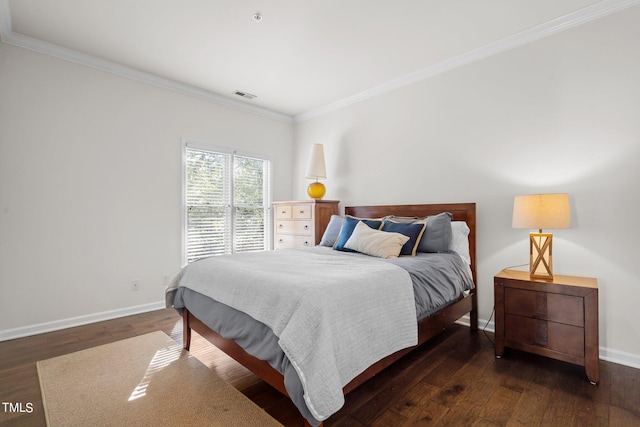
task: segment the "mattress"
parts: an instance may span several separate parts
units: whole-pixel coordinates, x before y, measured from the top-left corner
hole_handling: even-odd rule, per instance
[[[177,309],[186,308],[206,325],[224,337],[236,341],[246,352],[259,359],[266,361],[275,369],[283,375],[286,389],[291,399],[304,417],[313,425],[317,425],[321,422],[314,418],[306,405],[301,382],[296,371],[278,344],[278,338],[269,327],[244,313],[185,287],[178,287],[177,290],[169,292],[167,296],[167,304]],[[465,293],[473,289],[473,281],[468,264],[463,261],[457,253],[420,253],[412,257],[401,257],[393,259],[380,259],[380,262],[392,263],[408,272],[413,285],[415,307],[418,320],[428,317],[440,309],[457,300]],[[366,257],[365,254],[344,254],[349,257]],[[311,249],[319,251],[332,249],[315,247]]]

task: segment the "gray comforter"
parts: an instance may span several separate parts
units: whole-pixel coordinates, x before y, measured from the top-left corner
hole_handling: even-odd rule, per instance
[[[318,418],[325,418],[329,415],[318,417],[313,416],[304,397],[304,390],[298,373],[278,343],[279,339],[272,329],[250,316],[191,289],[184,287],[169,287],[167,295],[167,305],[177,308],[187,307],[192,313],[210,327],[226,337],[235,340],[249,353],[260,359],[268,361],[273,367],[284,375],[286,388],[294,403],[309,422],[314,425],[320,424]],[[473,284],[468,267],[456,253],[451,254],[420,254],[415,257],[405,257],[389,260],[375,260],[375,262],[392,263],[408,272],[413,285],[413,294],[418,319],[425,317],[441,307],[456,299],[464,292],[472,288]],[[344,254],[345,258],[352,259],[361,257],[366,258],[368,263],[371,258],[361,254]],[[329,251],[333,257],[336,252],[326,248],[316,248],[312,251]]]

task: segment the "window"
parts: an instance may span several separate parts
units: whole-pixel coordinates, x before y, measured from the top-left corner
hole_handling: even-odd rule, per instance
[[[269,249],[271,245],[270,238],[270,160],[256,156],[242,155],[234,151],[210,147],[187,140],[184,152],[184,204],[185,208],[184,253],[186,264],[207,256],[220,254]]]

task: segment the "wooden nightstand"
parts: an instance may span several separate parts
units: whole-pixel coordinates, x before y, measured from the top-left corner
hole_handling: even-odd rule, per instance
[[[329,222],[331,215],[338,214],[338,207],[339,201],[325,200],[310,200],[306,201],[296,201],[274,202],[274,249],[291,248],[301,248],[315,246],[319,243]]]
[[[597,280],[593,278],[555,275],[553,280],[530,279],[529,272],[505,269],[494,277],[494,295],[496,316],[495,331],[495,353],[498,358],[503,357],[505,346],[553,358],[585,367],[587,377],[592,384],[597,384],[599,380],[598,292]]]

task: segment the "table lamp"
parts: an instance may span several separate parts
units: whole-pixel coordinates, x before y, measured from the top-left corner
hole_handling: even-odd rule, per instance
[[[514,200],[512,228],[521,228],[538,229],[538,233],[530,233],[530,278],[553,279],[552,250],[552,233],[542,233],[542,229],[556,229],[569,228],[570,220],[570,208],[568,194],[539,194],[516,196]]]
[[[311,179],[315,179],[315,181],[308,186],[307,191],[309,197],[319,200],[324,196],[326,191],[325,186],[317,180],[321,178],[326,178],[326,174],[323,145],[321,144],[313,144],[311,153],[304,178]]]

